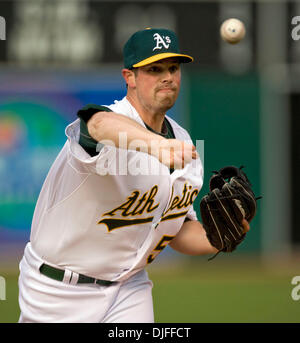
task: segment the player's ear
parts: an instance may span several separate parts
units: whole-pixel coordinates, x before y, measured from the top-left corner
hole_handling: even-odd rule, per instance
[[[136,76],[135,72],[133,70],[129,69],[123,69],[122,71],[122,75],[125,81],[129,88],[135,88],[136,84],[135,80]]]

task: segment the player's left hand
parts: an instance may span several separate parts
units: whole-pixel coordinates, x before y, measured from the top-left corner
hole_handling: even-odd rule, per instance
[[[200,209],[204,228],[208,239],[212,246],[216,248],[218,251],[231,252],[243,241],[250,228],[249,224],[256,214],[257,204],[257,199],[254,194],[250,183],[245,173],[239,168],[230,166],[221,169],[212,176],[210,180],[210,193],[202,198],[200,205]]]

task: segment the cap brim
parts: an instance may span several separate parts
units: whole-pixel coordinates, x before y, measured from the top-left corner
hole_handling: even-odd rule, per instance
[[[181,61],[181,62],[186,63],[192,62],[194,60],[192,56],[182,54],[172,53],[160,53],[162,54],[157,54],[152,56],[137,63],[132,66],[135,67],[141,67],[160,60],[172,57],[179,57]]]

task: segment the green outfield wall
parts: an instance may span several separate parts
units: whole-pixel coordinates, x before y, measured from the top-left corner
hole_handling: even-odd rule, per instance
[[[192,136],[193,141],[204,140],[204,185],[196,202],[195,208],[197,209],[201,197],[208,192],[208,182],[212,171],[227,165],[245,166],[245,170],[254,188],[255,194],[260,195],[260,102],[259,77],[255,74],[250,74],[239,76],[230,75],[222,73],[192,71],[184,83],[188,90],[184,106],[188,120],[186,124]],[[260,251],[261,239],[260,210],[251,225],[251,229],[246,240],[241,245],[238,251]]]

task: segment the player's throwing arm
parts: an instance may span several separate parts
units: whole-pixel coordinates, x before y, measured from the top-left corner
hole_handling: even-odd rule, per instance
[[[100,143],[114,145],[112,146],[120,147],[120,134],[126,133],[126,149],[130,149],[133,141],[138,141],[143,143],[138,146],[134,145],[134,148],[158,158],[160,162],[170,168],[179,169],[183,168],[186,164],[199,157],[199,156],[194,145],[177,139],[166,139],[149,131],[135,121],[123,115],[111,112],[98,112],[87,123],[89,132],[92,138]],[[110,130],[113,126],[114,130]]]

